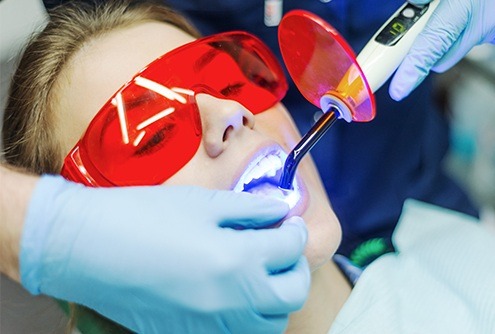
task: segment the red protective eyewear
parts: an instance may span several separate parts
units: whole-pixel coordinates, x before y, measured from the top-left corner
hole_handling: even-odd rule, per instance
[[[283,98],[287,90],[287,83],[280,65],[269,49],[257,38],[245,32],[229,32],[206,37],[184,45],[165,54],[148,65],[117,91],[94,117],[83,136],[66,157],[60,174],[68,179],[92,186],[120,186],[161,184],[187,164],[199,148],[202,135],[201,120],[195,98],[196,93],[206,93],[218,97],[237,101],[254,114],[267,110]]]

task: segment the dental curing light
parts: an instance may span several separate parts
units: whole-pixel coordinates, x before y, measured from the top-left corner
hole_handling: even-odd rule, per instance
[[[285,163],[279,185],[281,189],[290,190],[298,164],[302,158],[319,140],[338,118],[346,121],[369,122],[375,117],[375,103],[373,93],[392,75],[408,52],[415,38],[423,28],[440,0],[434,0],[425,6],[416,6],[406,3],[394,13],[374,35],[356,58],[352,49],[341,35],[328,23],[312,13],[302,10],[294,10],[286,14],[281,21],[278,30],[279,43],[283,59],[289,73],[300,92],[309,102],[321,109],[324,113],[290,153]]]

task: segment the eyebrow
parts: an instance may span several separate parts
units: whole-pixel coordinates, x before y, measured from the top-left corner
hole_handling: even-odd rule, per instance
[[[201,70],[207,66],[207,65],[213,61],[213,60],[220,52],[217,48],[213,48],[212,49],[204,54],[196,60],[193,66],[194,71],[196,72]]]
[[[142,87],[152,91],[172,101],[175,100],[183,104],[187,102],[185,98],[171,89],[164,85],[155,81],[146,78],[141,76],[134,77],[135,84]]]

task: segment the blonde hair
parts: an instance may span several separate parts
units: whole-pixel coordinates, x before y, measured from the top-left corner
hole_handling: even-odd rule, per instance
[[[156,2],[148,1],[116,0],[94,4],[77,1],[72,1],[54,9],[45,28],[28,42],[19,63],[11,84],[2,129],[4,148],[4,156],[7,162],[15,166],[22,167],[37,174],[48,173],[59,173],[61,166],[61,144],[54,134],[54,84],[67,62],[87,41],[116,29],[148,21],[166,22],[178,27],[194,37],[199,37],[198,31],[183,17],[169,8]]]
[[[8,100],[4,116],[2,133],[4,146],[4,157],[8,163],[38,174],[47,173],[59,173],[61,166],[61,144],[54,134],[54,123],[55,98],[54,85],[61,72],[72,56],[90,40],[113,30],[145,22],[154,21],[165,22],[173,25],[195,37],[199,37],[199,33],[182,15],[159,3],[150,1],[114,0],[98,4],[76,1],[69,2],[54,9],[44,29],[32,37],[25,48],[11,83]],[[68,330],[69,333],[77,320],[80,330],[93,332],[97,328],[104,333],[128,333],[128,330],[100,316],[96,313],[83,307],[71,305],[69,310],[68,303],[60,302],[62,307],[71,314]]]

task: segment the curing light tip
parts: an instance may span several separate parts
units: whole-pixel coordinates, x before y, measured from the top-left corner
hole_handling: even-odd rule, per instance
[[[319,140],[334,123],[337,119],[336,113],[340,111],[336,108],[332,107],[326,112],[320,118],[293,149],[288,156],[284,165],[282,175],[279,182],[279,188],[282,190],[289,191],[293,188],[292,185],[297,167],[299,163],[304,156]]]

